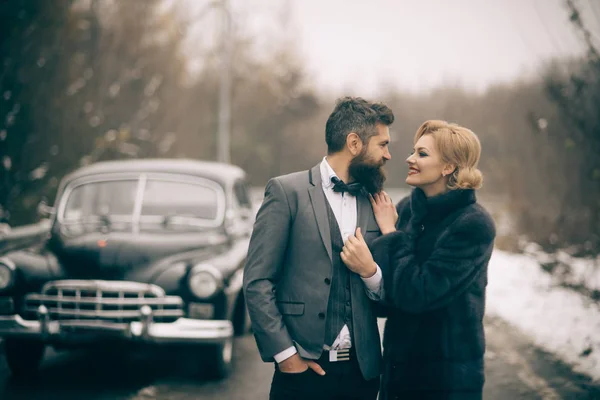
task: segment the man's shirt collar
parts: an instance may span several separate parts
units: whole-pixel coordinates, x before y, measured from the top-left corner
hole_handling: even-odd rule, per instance
[[[324,157],[320,165],[320,168],[322,183],[323,188],[328,189],[332,188],[334,186],[330,179],[333,177],[337,177],[336,173],[335,172],[330,165],[327,160],[327,157]]]

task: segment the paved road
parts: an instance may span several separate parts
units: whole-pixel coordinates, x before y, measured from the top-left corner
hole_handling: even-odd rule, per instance
[[[35,382],[19,383],[9,378],[7,367],[4,359],[0,358],[0,399],[7,400],[71,400],[141,400],[238,399],[242,400],[267,399],[273,365],[262,363],[256,350],[252,335],[237,338],[234,372],[228,380],[217,382],[204,381],[196,377],[197,369],[192,358],[185,354],[173,352],[168,353],[100,354],[92,352],[58,353],[48,351],[47,358],[42,367],[42,374]],[[485,322],[488,341],[485,399],[496,400],[531,399],[600,399],[600,387],[592,385],[586,377],[578,375],[549,355],[532,347],[527,339],[500,320],[489,318]]]

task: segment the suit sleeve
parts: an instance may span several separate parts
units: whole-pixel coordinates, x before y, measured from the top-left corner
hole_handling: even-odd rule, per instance
[[[293,342],[283,321],[282,316],[276,304],[275,290],[283,269],[283,260],[287,245],[290,226],[292,218],[290,209],[285,192],[281,184],[277,179],[273,177],[267,184],[262,205],[258,211],[249,247],[247,260],[244,270],[243,288],[254,333],[261,356],[264,361],[272,361],[274,355],[294,346]]]
[[[491,220],[467,217],[466,220],[457,221],[439,238],[434,250],[426,261],[420,264],[415,257],[415,236],[400,230],[384,236],[375,245],[375,260],[380,266],[382,270],[385,294],[384,303],[409,313],[423,313],[443,307],[463,293],[487,264],[492,253],[495,229]]]

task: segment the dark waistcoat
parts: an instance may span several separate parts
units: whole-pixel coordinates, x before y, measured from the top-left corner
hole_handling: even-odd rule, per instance
[[[344,245],[338,224],[334,214],[328,202],[326,202],[327,206],[327,212],[330,229],[332,244],[332,272],[331,287],[329,296],[327,316],[325,332],[325,344],[331,346],[345,324],[349,329],[353,341],[353,331],[350,282],[350,274],[343,262],[340,255]]]

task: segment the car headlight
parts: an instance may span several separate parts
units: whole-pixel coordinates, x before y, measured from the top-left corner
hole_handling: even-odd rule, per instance
[[[195,297],[202,299],[206,299],[212,296],[223,287],[223,280],[220,271],[210,264],[199,264],[194,266],[190,272],[188,279],[188,283],[190,290]]]
[[[16,269],[14,264],[11,260],[4,258],[0,258],[0,291],[7,289],[11,287],[14,281],[15,269]]]

